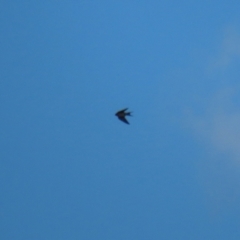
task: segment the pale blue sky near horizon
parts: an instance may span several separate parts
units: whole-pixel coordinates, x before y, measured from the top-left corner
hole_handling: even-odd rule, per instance
[[[175,1],[37,1],[14,1],[0,1],[0,44],[1,48],[0,61],[1,66],[0,77],[0,143],[1,147],[0,156],[0,239],[68,240],[77,239],[91,240],[124,239],[138,240],[153,239],[238,240],[240,236],[240,84],[240,26],[240,1]],[[133,117],[128,117],[130,125],[124,124],[114,116],[115,112],[126,107],[133,112]]]

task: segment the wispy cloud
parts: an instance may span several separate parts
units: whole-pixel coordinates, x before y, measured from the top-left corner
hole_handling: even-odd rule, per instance
[[[209,101],[209,104],[203,113],[199,115],[192,113],[188,115],[188,124],[197,139],[201,141],[205,147],[206,153],[206,157],[198,164],[199,174],[199,179],[202,184],[206,197],[207,204],[213,217],[219,218],[219,214],[231,213],[235,208],[239,208],[240,192],[240,106],[234,103],[237,92],[234,88],[229,88],[216,93]]]
[[[205,75],[207,80],[213,80],[216,84],[216,89],[205,103],[202,114],[198,115],[193,112],[189,118],[191,121],[190,126],[198,136],[205,140],[206,143],[218,152],[227,154],[240,163],[240,89],[239,80],[236,84],[236,79],[240,78],[237,74],[239,74],[239,67],[236,63],[240,60],[240,29],[231,26],[226,28],[222,37],[220,46],[221,46],[217,54],[210,58],[214,59],[214,64],[210,63],[206,59],[206,67],[210,67],[211,71],[218,73],[217,75],[213,74],[210,78],[207,71]],[[219,69],[224,69],[224,73],[221,77],[221,72],[219,73]],[[222,80],[224,80],[224,85],[220,84]]]
[[[192,114],[190,118],[190,125],[195,134],[211,146],[212,149],[221,153],[225,154],[234,159],[240,163],[240,106],[238,109],[234,102],[234,97],[236,96],[236,92],[233,88],[229,88],[219,92],[215,94],[211,100],[209,100],[209,104],[202,115],[196,115]]]
[[[240,29],[232,27],[228,27],[224,32],[218,52],[213,56],[206,60],[206,65],[202,68],[207,70],[204,75],[208,81],[214,82],[215,90],[206,96],[201,96],[201,101],[198,107],[202,110],[198,112],[195,105],[189,112],[187,116],[187,123],[195,138],[200,139],[205,146],[207,151],[206,156],[199,165],[199,175],[200,179],[203,183],[204,189],[207,194],[207,200],[210,205],[211,210],[216,214],[224,212],[231,212],[234,208],[239,208],[240,190],[240,83],[238,79],[240,79],[239,71],[240,55]],[[208,82],[206,82],[206,89],[208,86]]]
[[[219,49],[217,55],[212,58],[211,69],[215,70],[221,68],[225,68],[232,64],[236,59],[240,57],[240,34],[239,30],[235,27],[234,26],[230,26],[225,29],[223,38],[219,47]]]

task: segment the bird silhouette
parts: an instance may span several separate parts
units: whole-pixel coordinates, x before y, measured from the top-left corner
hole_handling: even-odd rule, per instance
[[[128,116],[132,116],[131,113],[132,112],[127,112],[125,111],[129,108],[125,108],[125,109],[119,111],[115,114],[119,119],[120,120],[127,124],[129,124],[129,123],[125,117]]]

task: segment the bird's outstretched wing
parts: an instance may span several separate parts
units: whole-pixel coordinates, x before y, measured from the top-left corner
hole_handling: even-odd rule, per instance
[[[129,123],[125,117],[118,117],[119,119],[120,120],[127,124],[129,124]]]
[[[117,112],[117,115],[119,113],[123,113],[129,108],[124,108],[126,109],[123,109]]]

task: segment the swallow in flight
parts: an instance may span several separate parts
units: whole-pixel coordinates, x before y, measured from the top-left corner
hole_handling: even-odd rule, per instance
[[[129,123],[125,117],[127,116],[131,116],[131,112],[127,112],[125,111],[129,108],[125,108],[125,109],[119,111],[115,114],[119,119],[120,120],[127,124],[129,124]]]

